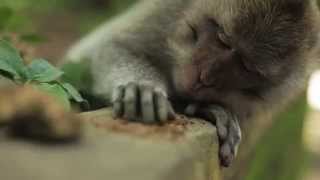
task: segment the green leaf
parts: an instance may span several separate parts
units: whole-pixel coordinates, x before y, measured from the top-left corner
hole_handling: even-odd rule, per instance
[[[4,30],[8,26],[8,22],[9,22],[11,17],[13,16],[13,12],[11,8],[7,7],[0,7],[0,31]]]
[[[63,82],[64,83],[60,83],[63,88],[67,91],[72,99],[79,103],[83,102],[85,101],[78,91],[74,88],[71,84]]]
[[[63,74],[63,72],[49,63],[48,61],[41,59],[35,59],[37,60],[33,60],[31,64],[27,67],[27,72],[28,80],[40,82],[40,83],[47,82],[51,82],[56,80],[60,78]]]
[[[19,53],[11,44],[6,41],[2,40],[0,40],[0,70],[10,74],[15,80],[19,79],[23,79],[25,76],[24,71],[24,67],[23,60],[19,54]]]
[[[46,93],[52,96],[59,102],[63,105],[66,110],[71,110],[71,104],[69,100],[69,96],[67,92],[58,84],[41,83],[39,84],[33,84],[33,86],[41,91]]]

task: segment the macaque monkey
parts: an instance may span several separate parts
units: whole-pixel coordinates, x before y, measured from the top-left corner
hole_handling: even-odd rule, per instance
[[[94,32],[83,39],[70,50],[66,57],[68,63],[90,62],[90,70],[93,80],[92,93],[113,106],[114,116],[147,124],[164,123],[174,118],[176,112],[206,119],[216,125],[220,144],[219,156],[223,166],[229,166],[234,158],[241,139],[240,124],[249,122],[262,110],[274,110],[283,106],[304,87],[304,83],[315,63],[315,55],[319,55],[318,42],[318,10],[316,6],[316,1],[308,0],[142,0],[126,13],[103,25]]]

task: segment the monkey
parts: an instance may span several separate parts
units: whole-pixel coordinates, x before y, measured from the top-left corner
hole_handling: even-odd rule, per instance
[[[85,37],[73,46],[67,53],[63,64],[74,63],[89,63],[89,68],[92,79],[92,85],[87,91],[98,97],[107,104],[112,106],[115,117],[126,119],[133,122],[139,122],[147,124],[158,124],[165,123],[175,118],[176,113],[183,113],[189,116],[200,117],[213,123],[216,127],[220,145],[219,155],[222,166],[229,167],[236,156],[241,139],[241,124],[250,124],[261,111],[274,112],[283,107],[299,92],[303,89],[304,83],[316,61],[315,57],[319,55],[318,34],[319,28],[317,24],[319,16],[316,1],[312,0],[161,0],[141,0],[125,13],[116,17]]]

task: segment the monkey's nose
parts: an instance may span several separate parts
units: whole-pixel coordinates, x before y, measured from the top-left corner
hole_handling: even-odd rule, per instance
[[[200,77],[200,83],[203,85],[201,86],[208,87],[212,86],[214,85],[216,80],[212,72],[211,68],[208,68],[210,69],[201,72]]]

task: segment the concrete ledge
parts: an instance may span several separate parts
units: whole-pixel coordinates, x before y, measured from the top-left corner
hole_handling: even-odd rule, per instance
[[[101,110],[94,112],[86,113],[81,115],[84,122],[84,134],[82,140],[78,143],[66,145],[46,145],[27,142],[23,140],[13,139],[5,135],[1,129],[0,140],[0,180],[7,180],[110,180],[220,180],[220,170],[218,158],[218,143],[214,127],[206,122],[201,120],[187,120],[183,117],[176,121],[162,127],[156,126],[147,126],[129,123],[122,121],[115,121],[111,118],[110,110]]]

